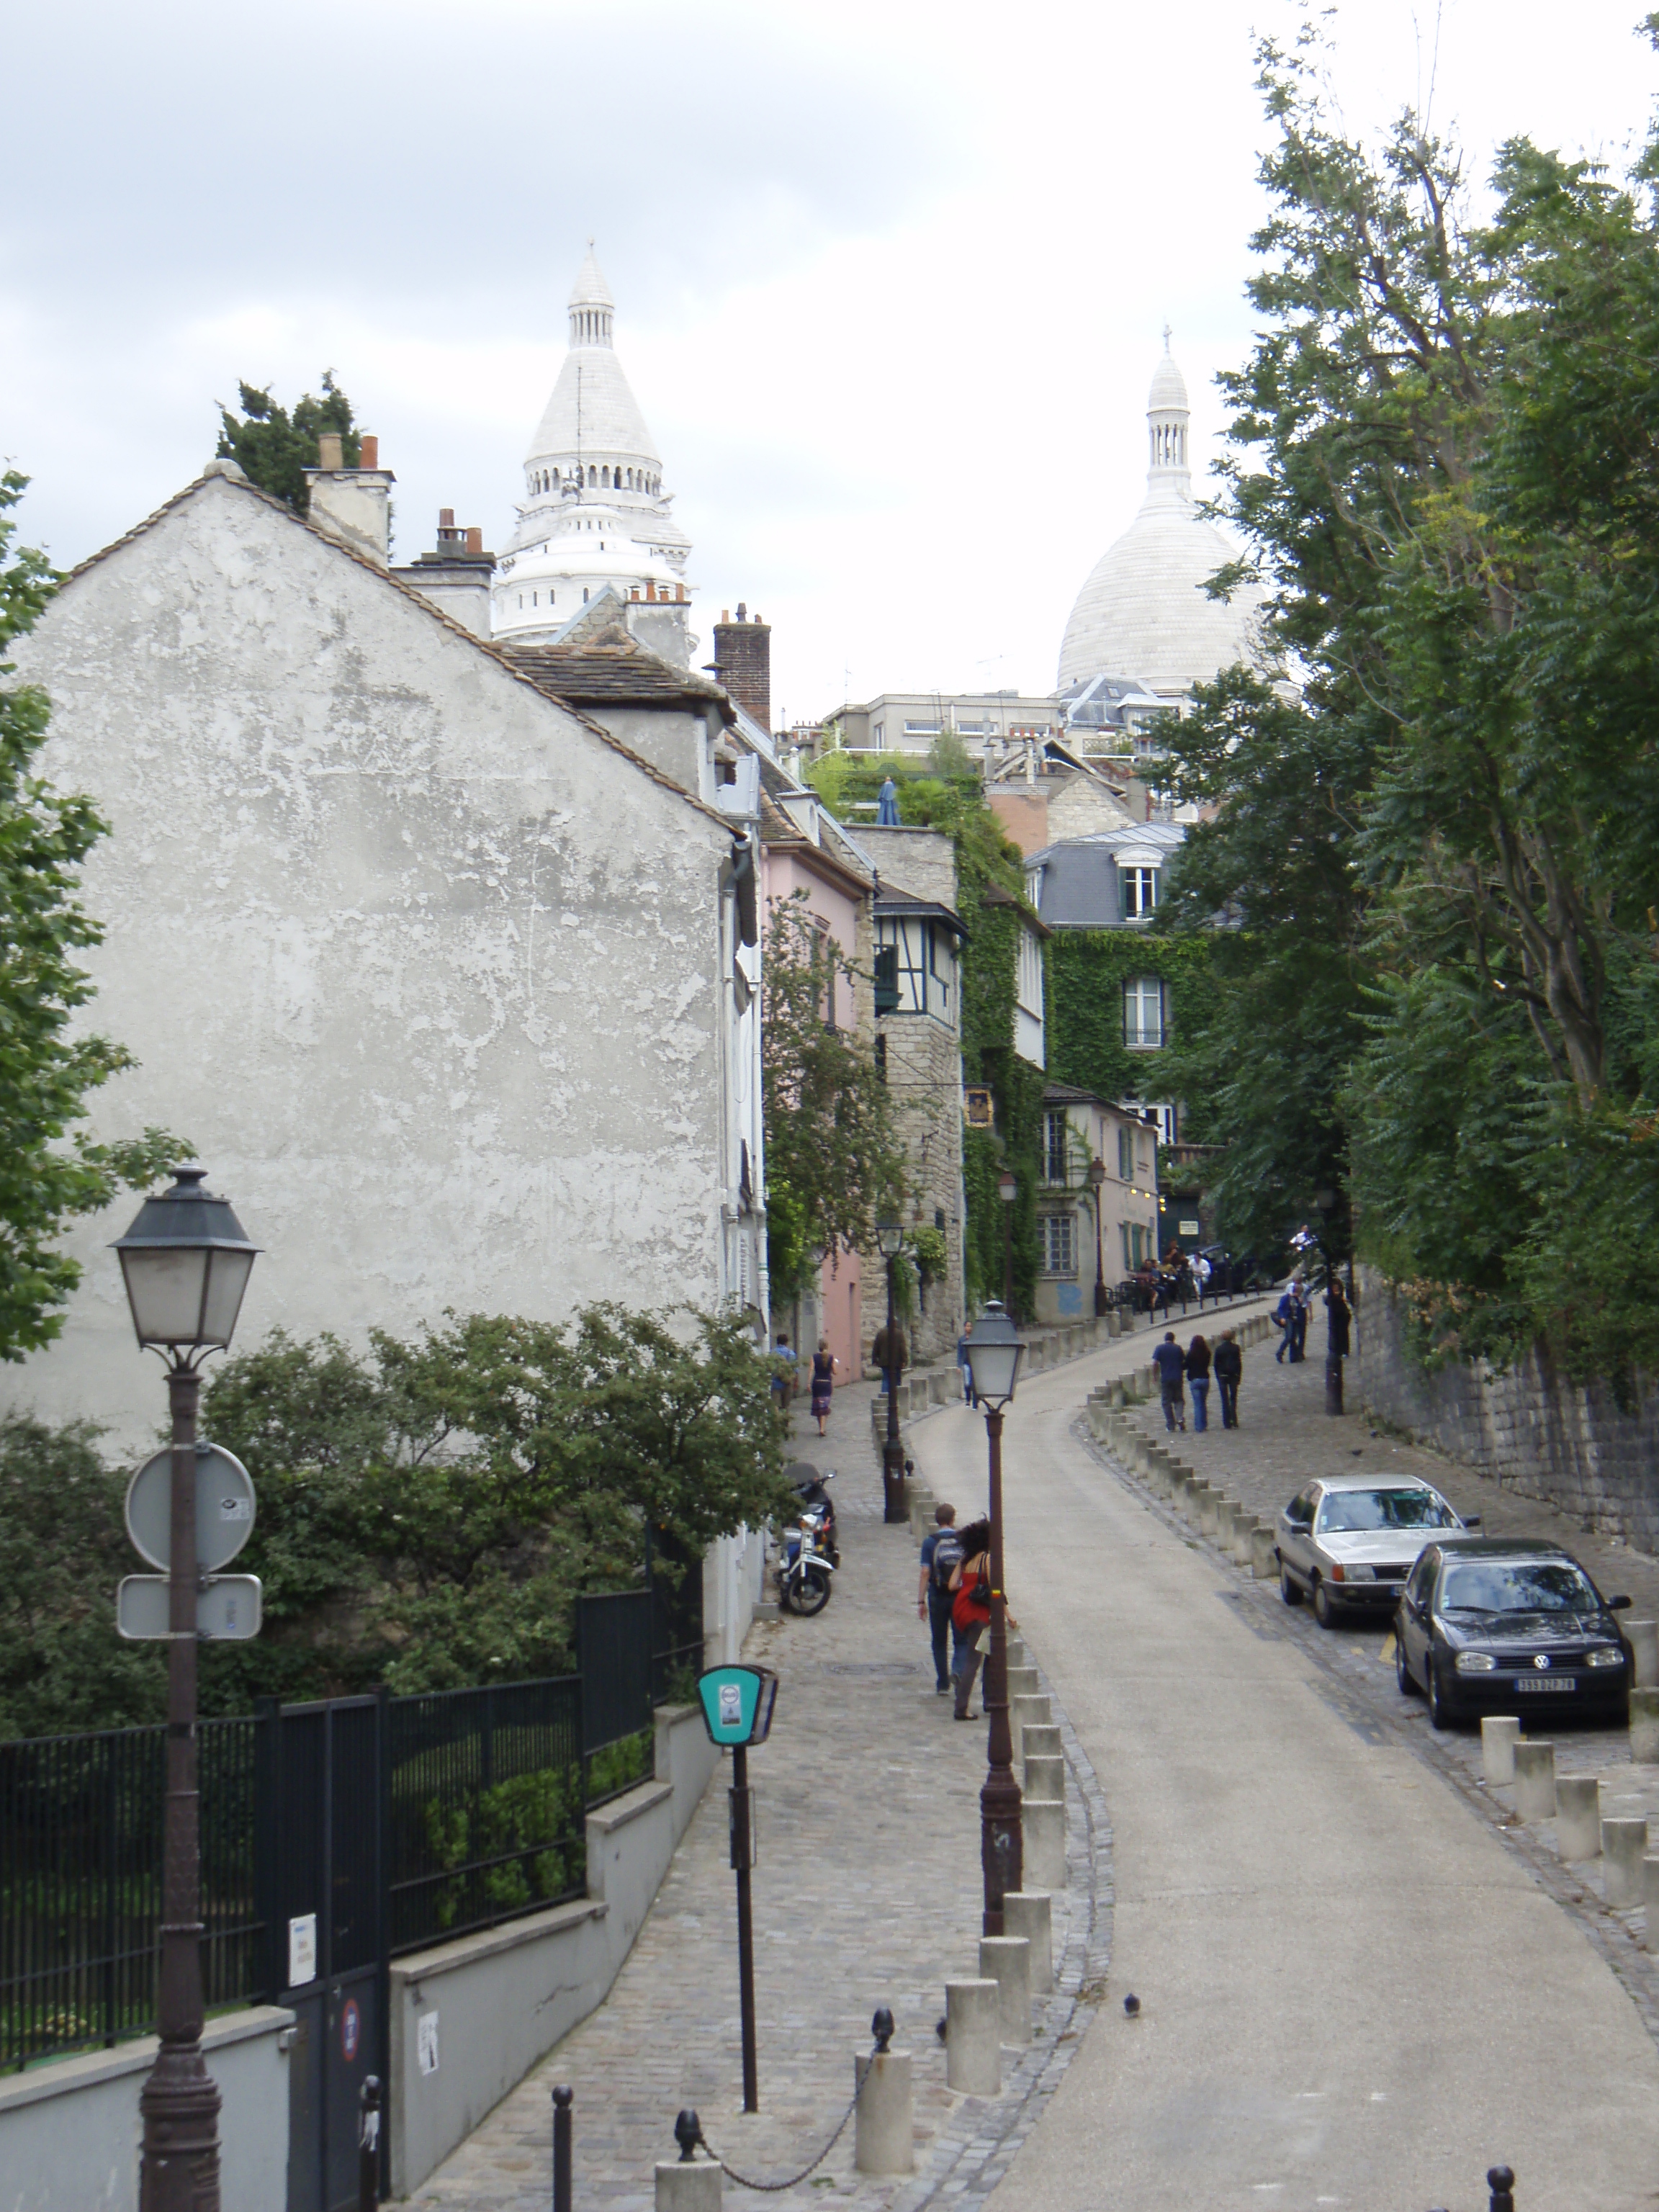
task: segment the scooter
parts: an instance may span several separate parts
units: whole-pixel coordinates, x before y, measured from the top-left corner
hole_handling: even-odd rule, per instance
[[[780,1605],[806,1618],[821,1612],[830,1601],[836,1562],[821,1547],[816,1510],[809,1509],[799,1524],[789,1525],[781,1530],[782,1552],[778,1566]]]
[[[796,1462],[785,1471],[801,1500],[801,1520],[813,1524],[820,1550],[826,1554],[832,1566],[840,1566],[837,1523],[834,1504],[824,1486],[836,1478],[835,1469],[818,1470],[807,1462]]]

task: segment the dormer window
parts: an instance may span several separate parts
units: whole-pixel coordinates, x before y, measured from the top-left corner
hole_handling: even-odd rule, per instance
[[[1146,918],[1155,910],[1158,902],[1159,869],[1155,866],[1136,864],[1120,866],[1123,915],[1126,921]]]

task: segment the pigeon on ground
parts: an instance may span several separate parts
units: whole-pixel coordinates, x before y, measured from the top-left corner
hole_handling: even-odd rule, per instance
[[[1126,2016],[1133,2019],[1139,2015],[1140,2009],[1140,2001],[1136,1994],[1131,1993],[1126,1996],[1123,2007]]]

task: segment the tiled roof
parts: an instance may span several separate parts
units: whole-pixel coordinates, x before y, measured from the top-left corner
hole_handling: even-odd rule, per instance
[[[734,719],[728,700],[720,687],[698,674],[676,667],[631,641],[616,645],[584,643],[569,647],[503,644],[498,649],[538,687],[562,701],[582,705],[680,705],[696,712],[715,704],[727,724]]]

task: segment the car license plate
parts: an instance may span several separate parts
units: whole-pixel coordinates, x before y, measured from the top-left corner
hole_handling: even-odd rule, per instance
[[[1576,1677],[1539,1675],[1517,1677],[1515,1686],[1519,1692],[1573,1692],[1577,1687]]]

